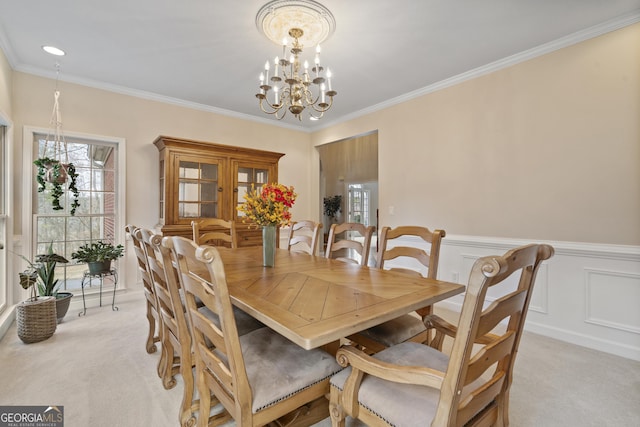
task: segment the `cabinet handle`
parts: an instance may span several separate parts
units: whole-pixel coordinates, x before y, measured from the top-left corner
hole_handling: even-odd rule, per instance
[[[223,191],[223,187],[218,187],[218,192],[222,192]]]
[[[238,187],[234,188],[233,192],[236,193],[238,192],[238,188],[236,188]]]

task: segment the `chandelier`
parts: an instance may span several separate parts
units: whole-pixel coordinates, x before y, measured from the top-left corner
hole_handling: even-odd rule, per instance
[[[300,120],[302,114],[305,110],[309,113],[311,120],[319,120],[333,105],[333,97],[338,93],[332,88],[332,72],[320,62],[321,44],[335,29],[335,21],[329,10],[315,1],[307,0],[303,1],[275,0],[263,6],[256,18],[256,25],[271,40],[282,45],[282,57],[276,56],[273,61],[267,60],[260,76],[259,91],[256,95],[261,109],[264,113],[273,115],[279,120],[283,119],[288,111]],[[312,66],[307,59],[302,64],[300,58],[305,44],[316,44],[314,60]],[[287,57],[287,48],[290,44],[289,57]],[[283,36],[284,30],[289,37]]]

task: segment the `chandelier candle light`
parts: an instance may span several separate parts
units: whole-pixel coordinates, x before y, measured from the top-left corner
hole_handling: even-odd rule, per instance
[[[276,56],[274,60],[267,60],[260,76],[259,92],[256,94],[261,110],[268,114],[272,114],[279,120],[283,119],[288,111],[302,121],[301,115],[306,109],[312,120],[318,120],[333,105],[333,98],[337,93],[332,86],[332,72],[321,64],[320,57],[321,50],[320,42],[325,40],[335,30],[335,22],[329,10],[318,3],[310,0],[287,1],[281,0],[274,0],[263,7],[256,18],[256,25],[268,38],[276,43],[281,41],[275,37],[282,35],[282,56]],[[316,44],[315,55],[312,66],[307,59],[301,64],[301,57],[304,42]]]

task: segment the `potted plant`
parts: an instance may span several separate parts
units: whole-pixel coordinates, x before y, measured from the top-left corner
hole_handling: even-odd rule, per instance
[[[57,292],[59,281],[55,277],[55,268],[58,262],[65,263],[69,261],[60,255],[53,252],[53,243],[49,244],[46,254],[41,254],[36,256],[35,262],[32,262],[22,255],[19,256],[28,263],[28,268],[19,274],[20,284],[24,290],[30,290],[30,297],[16,306],[17,329],[19,338],[26,343],[33,343],[45,340],[52,336],[56,329],[56,325],[60,322],[68,310],[70,299],[73,295],[69,293]]]
[[[60,323],[66,314],[73,294],[69,292],[61,292],[58,290],[59,284],[59,280],[55,278],[55,270],[58,262],[67,263],[67,259],[53,251],[53,241],[48,246],[46,253],[37,255],[34,263],[21,256],[28,264],[29,268],[19,274],[20,282],[21,286],[25,289],[31,289],[31,295],[28,301],[36,301],[39,297],[55,297],[57,318],[57,322]]]
[[[116,246],[111,243],[100,240],[99,241],[91,242],[85,244],[79,247],[77,251],[72,253],[72,258],[82,263],[87,263],[91,275],[99,275],[111,271],[111,262],[124,255],[124,247],[120,244]]]
[[[340,212],[341,208],[342,199],[342,195],[336,195],[324,197],[323,202],[324,210],[324,214],[328,216],[330,220],[335,221],[337,218],[337,214]]]
[[[38,183],[38,192],[43,192],[49,187],[51,193],[53,210],[62,210],[64,209],[60,202],[60,198],[64,193],[64,188],[68,180],[68,190],[73,194],[73,198],[70,208],[70,215],[74,216],[77,208],[79,207],[79,192],[77,188],[77,179],[78,175],[74,163],[62,163],[58,160],[46,157],[35,159],[34,164],[38,167],[36,179]]]

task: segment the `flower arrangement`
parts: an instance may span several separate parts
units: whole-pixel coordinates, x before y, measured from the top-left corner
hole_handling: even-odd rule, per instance
[[[293,186],[288,187],[284,185],[276,183],[262,185],[262,190],[256,190],[253,184],[251,190],[244,195],[245,202],[237,207],[237,210],[245,214],[244,222],[250,221],[258,226],[275,225],[289,225],[291,220],[291,214],[289,210],[293,205],[297,196]]]

